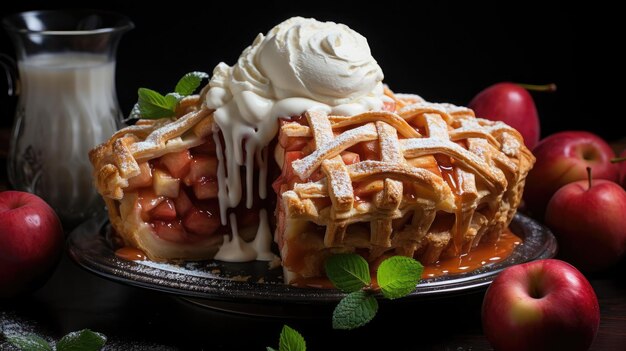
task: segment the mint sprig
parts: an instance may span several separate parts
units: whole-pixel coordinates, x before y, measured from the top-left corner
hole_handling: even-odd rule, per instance
[[[350,293],[341,300],[333,312],[332,324],[334,329],[354,329],[363,326],[373,319],[378,310],[378,303],[375,297],[367,291],[361,290]]]
[[[175,88],[175,92],[183,96],[187,96],[193,94],[195,90],[199,87],[203,79],[207,79],[209,77],[208,73],[195,71],[186,74],[180,79]]]
[[[70,333],[59,340],[56,344],[55,351],[98,351],[102,349],[106,342],[107,338],[102,334],[94,332],[88,329],[84,329],[79,331]],[[30,334],[25,336],[5,336],[10,343],[22,351],[52,351],[53,347],[45,340],[39,336],[34,334]]]
[[[178,100],[175,96],[167,94],[165,97],[156,91],[146,88],[138,88],[138,110],[142,118],[147,118],[154,119],[171,117],[175,114],[175,110]]]
[[[301,334],[292,328],[286,325],[284,325],[280,335],[279,342],[279,350],[269,347],[266,348],[267,351],[306,351],[306,343],[304,339]]]
[[[411,258],[403,256],[393,256],[383,261],[378,268],[377,275],[377,281],[383,295],[389,299],[395,299],[403,297],[414,291],[417,284],[421,278],[424,267],[417,261]]]
[[[349,293],[357,291],[370,284],[371,280],[368,263],[363,257],[355,254],[337,254],[329,257],[326,263],[326,273],[328,277],[334,285],[334,286],[343,291]]]
[[[380,265],[377,271],[377,276],[378,287],[372,287],[368,262],[358,254],[338,254],[328,258],[325,264],[325,269],[328,277],[335,287],[349,294],[341,300],[334,310],[332,323],[334,329],[353,329],[363,326],[373,319],[378,310],[378,303],[374,295],[380,291],[385,298],[394,299],[406,296],[412,292],[421,278],[423,267],[419,262],[411,258],[402,256],[395,256],[385,259]]]
[[[138,101],[133,108],[130,114],[129,118],[134,119],[153,119],[168,118],[174,116],[177,104],[181,99],[194,93],[200,85],[203,79],[210,77],[207,73],[201,72],[191,72],[184,75],[177,83],[174,92],[163,95],[157,91],[146,88],[138,88]]]

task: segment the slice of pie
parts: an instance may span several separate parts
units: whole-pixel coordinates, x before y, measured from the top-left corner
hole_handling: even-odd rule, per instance
[[[357,252],[373,263],[390,255],[402,255],[416,258],[425,264],[466,253],[483,241],[495,241],[508,225],[520,203],[525,178],[534,161],[518,132],[502,123],[475,118],[471,110],[447,104],[431,104],[414,97],[396,99],[396,111],[368,112],[352,116],[330,116],[322,112],[308,111],[301,119],[281,122],[276,160],[282,160],[282,174],[273,185],[279,197],[277,213],[278,221],[275,237],[280,249],[287,282],[295,283],[302,279],[323,276],[324,260],[333,253]]]
[[[520,202],[526,176],[535,160],[518,132],[505,124],[477,118],[469,108],[427,102],[416,95],[394,94],[382,85],[382,71],[371,55],[366,39],[344,25],[294,17],[276,26],[266,36],[260,35],[242,54],[236,65],[219,64],[202,93],[179,100],[174,117],[140,121],[121,130],[90,153],[96,187],[106,202],[111,223],[125,245],[142,250],[148,258],[156,261],[216,259],[230,261],[272,260],[272,231],[288,283],[305,285],[308,278],[324,277],[324,260],[333,253],[357,252],[374,265],[389,255],[413,256],[425,264],[467,253],[482,242],[496,241],[511,220]]]
[[[222,236],[217,233],[222,230],[217,199],[218,192],[216,175],[217,167],[216,149],[213,139],[211,112],[205,107],[200,106],[198,95],[181,101],[178,107],[180,117],[176,119],[140,120],[134,125],[120,130],[107,141],[91,151],[89,155],[94,168],[95,184],[106,203],[111,223],[126,245],[140,249],[151,259],[159,261],[177,259],[195,260],[213,258],[222,241]]]

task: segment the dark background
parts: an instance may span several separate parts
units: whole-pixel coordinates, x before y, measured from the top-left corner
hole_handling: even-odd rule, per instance
[[[559,130],[582,129],[593,131],[612,141],[625,137],[626,116],[620,106],[624,100],[623,69],[624,55],[617,52],[624,43],[623,36],[619,35],[621,21],[617,10],[595,3],[579,7],[566,3],[499,2],[495,3],[477,2],[458,4],[448,1],[412,2],[410,7],[391,1],[374,2],[377,6],[356,2],[347,5],[324,1],[263,1],[250,5],[235,1],[203,2],[203,8],[183,1],[155,2],[144,5],[115,0],[86,2],[55,1],[53,6],[47,1],[21,1],[17,4],[3,4],[0,15],[26,10],[92,7],[117,11],[128,15],[137,27],[124,36],[119,46],[117,76],[118,97],[123,110],[127,113],[136,99],[137,87],[149,87],[164,92],[170,91],[180,76],[191,70],[211,71],[219,61],[233,64],[242,50],[252,42],[257,33],[266,32],[274,25],[291,16],[299,15],[345,23],[368,38],[373,54],[385,73],[385,81],[394,91],[418,93],[429,100],[466,104],[480,90],[496,82],[509,81],[540,84],[554,82],[559,86],[556,94],[534,93],[540,115],[543,136]],[[12,114],[12,100],[0,97],[2,125],[9,125]],[[13,47],[3,31],[0,35],[0,52],[12,53]]]
[[[24,10],[92,7],[117,11],[128,15],[137,27],[123,37],[118,52],[117,86],[120,103],[126,114],[135,101],[137,87],[148,87],[164,92],[169,91],[184,73],[194,70],[211,71],[219,61],[233,64],[240,53],[259,32],[267,32],[272,26],[294,14],[345,23],[368,38],[373,54],[385,72],[386,82],[397,92],[415,92],[430,100],[466,104],[480,90],[496,82],[557,83],[559,92],[552,94],[534,94],[540,114],[544,136],[559,130],[578,129],[591,130],[612,141],[625,137],[624,55],[619,52],[624,43],[622,13],[597,2],[588,2],[578,8],[569,4],[523,1],[492,3],[476,2],[457,4],[449,1],[413,2],[411,8],[392,1],[380,1],[376,7],[356,2],[347,5],[319,0],[306,2],[288,1],[261,1],[252,6],[235,1],[203,1],[204,10],[181,0],[141,5],[119,0],[82,2],[15,0],[0,7],[0,16]],[[257,350],[263,345],[276,346],[278,331],[285,322],[280,319],[253,319],[194,308],[171,296],[109,282],[81,270],[66,259],[52,280],[32,298],[0,307],[0,319],[8,317],[3,311],[12,310],[37,325],[54,328],[44,335],[58,336],[86,327],[108,334],[111,344],[139,340],[168,344],[175,343],[186,349],[209,350],[230,349],[233,343]],[[384,306],[370,326],[350,333],[329,330],[328,310],[323,318],[288,321],[290,325],[301,331],[307,339],[311,350],[328,349],[332,346],[349,349],[489,350],[480,328],[481,294],[439,301],[419,302],[415,305]],[[602,310],[602,326],[593,350],[613,350],[623,347],[625,317],[623,264],[615,270],[592,280],[599,297]],[[10,126],[14,100],[4,97],[4,80],[0,77],[0,126]],[[5,32],[0,30],[0,52],[12,53],[13,49]],[[409,348],[400,344],[414,342]]]

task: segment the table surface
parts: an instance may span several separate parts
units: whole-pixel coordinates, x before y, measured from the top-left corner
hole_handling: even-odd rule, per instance
[[[305,337],[311,350],[356,346],[362,349],[425,350],[490,350],[489,345],[481,331],[480,310],[483,292],[435,300],[387,303],[382,305],[378,315],[371,323],[360,329],[352,331],[332,331],[330,310],[299,318],[274,318],[245,316],[198,307],[175,296],[120,284],[100,278],[78,267],[69,258],[64,257],[51,279],[37,292],[21,299],[0,303],[0,329],[9,333],[34,332],[50,338],[57,338],[71,331],[88,328],[109,336],[109,350],[129,350],[131,345],[137,350],[265,350],[265,346],[277,346],[278,335],[284,323],[298,329]],[[610,271],[589,278],[598,296],[601,309],[601,326],[591,350],[623,350],[626,343],[626,274],[626,264],[621,264]],[[10,349],[0,341],[0,350]]]
[[[283,324],[287,324],[301,332],[307,341],[309,351],[343,348],[410,350],[439,350],[462,351],[491,349],[481,330],[480,311],[484,291],[447,298],[418,301],[398,301],[383,303],[375,319],[363,328],[351,331],[336,331],[331,328],[331,306],[326,310],[316,310],[314,315],[303,314],[296,318],[275,318],[246,316],[199,307],[172,295],[124,285],[98,277],[77,266],[65,255],[50,280],[39,290],[18,300],[0,301],[0,331],[9,334],[35,332],[51,340],[72,331],[88,328],[108,335],[107,350],[263,350],[267,346],[277,347],[279,334]],[[609,271],[588,277],[596,292],[600,303],[601,319],[600,329],[591,350],[626,350],[626,259],[620,264]],[[0,152],[0,191],[5,177],[4,161]],[[0,335],[0,351],[12,349]]]

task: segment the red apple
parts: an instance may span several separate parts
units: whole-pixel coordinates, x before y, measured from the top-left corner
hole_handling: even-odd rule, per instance
[[[556,350],[581,351],[588,350],[597,332],[600,319],[599,306],[594,290],[584,276],[572,266],[560,260],[549,259],[536,261],[510,267],[500,273],[490,286],[485,295],[482,308],[482,321],[484,333],[496,351],[530,351]]]
[[[60,257],[63,248],[64,236],[61,224],[53,209],[42,199],[29,193],[14,191],[0,192],[0,298],[7,298],[35,288],[42,284],[54,268]]]
[[[552,230],[557,238],[559,246],[559,256],[583,271],[591,272],[605,269],[618,262],[626,252],[626,191],[616,183],[604,180],[570,182],[557,191],[549,202],[546,213],[546,223]]]
[[[595,178],[617,181],[618,175],[617,167],[609,161],[614,157],[614,153],[607,143],[597,135],[582,131],[567,131],[554,134],[544,139],[534,148],[533,153],[537,159],[533,169],[529,172],[526,182],[526,188],[524,192],[524,198],[527,207],[533,215],[540,219],[544,217],[546,207],[553,194],[564,185],[574,181],[587,179],[586,167],[592,167]]]
[[[616,162],[619,172],[619,183],[625,190],[626,188],[626,150],[624,150],[620,155],[619,161],[616,160],[617,164]]]
[[[505,82],[495,84],[485,89],[473,98],[469,104],[469,108],[473,109],[478,117],[484,118],[496,121],[501,121],[516,129],[522,134],[525,143],[528,148],[532,150],[539,140],[540,134],[540,125],[536,107],[533,98],[525,88],[517,84]]]

